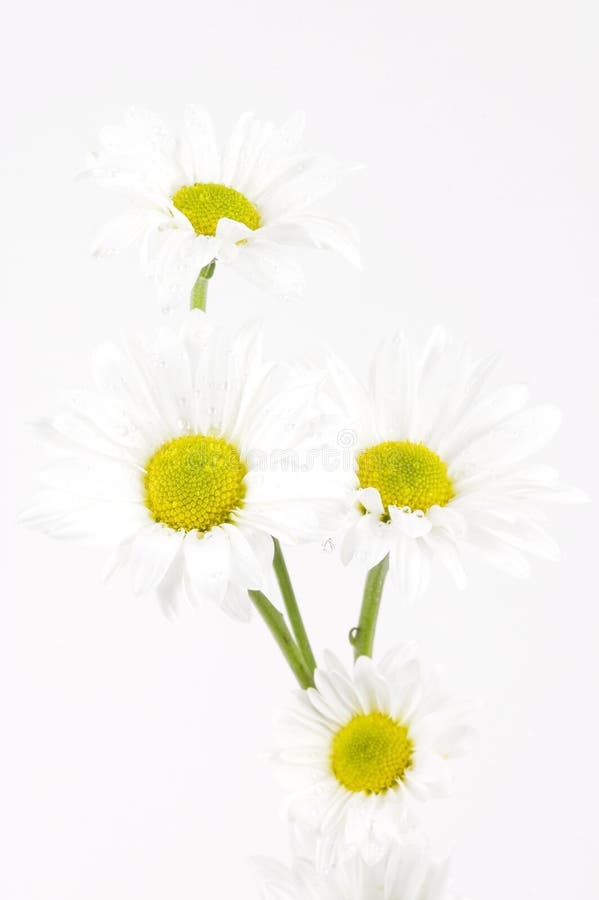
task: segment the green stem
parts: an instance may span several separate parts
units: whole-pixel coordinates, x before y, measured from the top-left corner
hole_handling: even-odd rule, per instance
[[[209,282],[213,275],[215,270],[216,260],[212,260],[209,264],[202,268],[192,290],[190,300],[190,309],[200,309],[205,311],[206,307]]]
[[[282,614],[268,599],[261,591],[249,590],[249,595],[252,602],[271,632],[286,660],[294,674],[300,686],[305,689],[314,685],[313,678],[307,667],[302,654],[289,631]]]
[[[371,656],[383,589],[389,566],[389,559],[388,555],[369,571],[365,582],[363,598],[358,627],[351,633],[350,640],[354,647],[354,656],[356,660],[360,656]]]
[[[274,547],[273,567],[279,585],[292,630],[307,667],[312,675],[316,667],[316,662],[300,611],[280,544],[277,539],[273,537]]]

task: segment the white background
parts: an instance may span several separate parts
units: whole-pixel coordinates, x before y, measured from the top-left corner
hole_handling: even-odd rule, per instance
[[[363,241],[364,271],[358,274],[335,256],[304,253],[309,289],[304,304],[280,304],[220,271],[211,289],[210,311],[218,321],[265,317],[271,352],[288,357],[321,337],[362,372],[383,333],[400,325],[419,338],[440,320],[482,353],[502,350],[501,379],[529,382],[535,400],[557,402],[564,410],[564,427],[543,458],[597,497],[597,217],[599,186],[597,7],[592,1],[320,2],[104,2],[95,5],[61,1],[12,6],[2,26],[3,110],[2,175],[2,411],[10,417],[2,443],[4,586],[0,628],[2,666],[0,896],[3,900],[186,900],[255,897],[245,860],[253,854],[285,857],[287,841],[278,813],[281,796],[259,754],[269,748],[271,711],[284,700],[292,682],[260,623],[239,627],[210,607],[170,625],[151,601],[132,598],[126,576],[105,587],[100,582],[103,553],[51,541],[13,525],[31,489],[40,454],[26,423],[51,412],[59,389],[89,384],[89,353],[104,338],[152,325],[160,318],[151,288],[142,281],[134,252],[97,264],[86,252],[96,227],[123,207],[119,197],[72,180],[103,123],[117,122],[128,105],[146,105],[178,127],[185,102],[202,102],[213,111],[222,136],[246,108],[280,121],[298,107],[308,112],[307,145],[368,167],[338,190],[327,206],[357,223]],[[455,881],[474,900],[590,900],[597,896],[598,673],[597,530],[593,506],[549,510],[553,531],[564,549],[561,564],[535,561],[532,581],[523,583],[474,565],[468,590],[459,594],[439,572],[431,590],[413,610],[388,598],[377,647],[381,650],[404,637],[417,638],[428,661],[443,665],[454,693],[483,702],[477,751],[458,766],[455,797],[429,805],[426,819],[438,853],[453,849]],[[288,553],[315,642],[345,652],[344,635],[356,619],[361,578],[317,546]]]

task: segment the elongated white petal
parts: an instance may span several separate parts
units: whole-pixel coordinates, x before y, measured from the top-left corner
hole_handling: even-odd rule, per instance
[[[276,221],[262,229],[261,234],[267,240],[289,245],[310,247],[316,249],[331,250],[338,253],[353,265],[359,268],[361,264],[357,236],[354,230],[349,224],[328,219],[318,216],[304,215],[295,215],[290,221],[284,220]]]
[[[456,456],[453,465],[462,466],[474,463],[479,459],[484,459],[485,465],[492,467],[496,462],[504,466],[517,463],[542,449],[556,433],[561,422],[561,413],[556,407],[544,406],[516,414],[494,428],[491,433],[480,438]]]
[[[298,299],[303,296],[305,288],[305,281],[302,269],[296,261],[276,243],[260,240],[254,240],[244,246],[231,264],[235,271],[261,289],[285,299]]]
[[[384,512],[384,508],[379,491],[373,487],[358,490],[357,495],[358,502],[370,513],[376,516],[383,516]]]
[[[129,247],[150,229],[158,226],[162,219],[160,214],[151,210],[135,208],[109,221],[98,233],[91,247],[92,254],[99,257],[119,252]]]
[[[134,592],[139,593],[146,593],[156,588],[166,574],[181,546],[183,541],[183,535],[167,527],[157,524],[151,524],[140,532],[133,540],[130,552],[130,563],[132,572]]]
[[[207,111],[195,105],[190,105],[185,109],[184,118],[183,135],[181,149],[181,158],[187,184],[221,182],[221,162],[212,120]]]

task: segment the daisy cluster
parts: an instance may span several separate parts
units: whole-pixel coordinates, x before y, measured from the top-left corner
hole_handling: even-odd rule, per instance
[[[369,380],[363,383],[340,359],[330,357],[321,368],[311,364],[286,365],[263,356],[261,328],[251,323],[235,330],[215,326],[206,312],[208,287],[223,266],[280,297],[301,294],[304,279],[292,249],[303,246],[334,251],[358,264],[354,229],[313,208],[353,167],[300,150],[303,122],[297,115],[280,127],[245,114],[220,150],[207,112],[189,107],[178,139],[152,114],[132,110],[120,126],[105,129],[85,168],[86,177],[129,196],[129,207],[100,232],[93,249],[99,256],[138,244],[143,272],[154,282],[161,306],[176,313],[152,332],[98,347],[93,358],[94,389],[66,391],[55,413],[37,426],[50,458],[23,519],[53,536],[101,544],[109,551],[105,574],[128,568],[133,592],[154,595],[170,616],[184,603],[212,601],[231,617],[246,622],[255,610],[272,634],[298,685],[277,720],[272,766],[286,792],[294,859],[289,867],[261,859],[255,867],[266,900],[450,900],[447,863],[433,859],[420,825],[423,804],[450,791],[452,759],[466,751],[473,737],[467,707],[449,698],[440,677],[422,663],[413,645],[400,646],[375,661],[372,648],[382,599],[419,598],[434,575],[466,585],[469,560],[475,556],[518,577],[528,575],[531,555],[555,560],[559,549],[544,527],[544,501],[576,502],[584,498],[535,457],[559,428],[560,413],[552,406],[530,406],[525,386],[488,387],[495,359],[479,359],[439,328],[421,348],[397,333],[375,352]],[[333,532],[340,533],[340,559],[365,578],[360,616],[351,636],[352,666],[327,651],[317,663],[284,558],[284,546],[325,540]],[[333,467],[317,463],[333,434],[352,436],[342,444],[346,465]]]

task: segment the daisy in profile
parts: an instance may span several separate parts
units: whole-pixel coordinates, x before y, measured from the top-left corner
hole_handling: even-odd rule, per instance
[[[355,235],[349,226],[313,210],[312,204],[331,191],[351,169],[328,158],[306,154],[298,149],[303,130],[303,118],[297,115],[279,127],[247,113],[240,118],[224,148],[219,151],[211,119],[203,109],[192,105],[185,111],[182,133],[176,140],[156,116],[146,111],[130,110],[121,126],[105,128],[100,135],[100,150],[90,156],[85,172],[97,182],[130,195],[132,207],[104,227],[93,246],[96,256],[115,252],[139,241],[143,268],[158,283],[164,305],[191,300],[193,306],[205,307],[207,280],[221,262],[264,290],[283,296],[301,295],[304,275],[288,248],[302,246],[333,250],[358,265]]]
[[[450,886],[447,862],[435,862],[423,847],[402,845],[391,848],[377,865],[368,865],[359,857],[355,857],[325,872],[318,869],[310,860],[296,859],[291,869],[269,859],[257,860],[254,864],[258,875],[262,900],[457,900]]]
[[[448,701],[434,676],[425,674],[410,648],[395,649],[377,663],[365,655],[358,659],[349,673],[331,653],[326,655],[326,666],[315,671],[315,687],[295,695],[293,702],[276,721],[276,748],[273,758],[276,775],[289,792],[288,810],[291,820],[318,833],[321,845],[318,853],[325,859],[348,857],[357,853],[369,864],[378,861],[395,841],[402,840],[415,821],[417,808],[430,797],[447,795],[450,784],[450,759],[464,751],[473,733],[464,721],[464,712]]]
[[[469,551],[521,578],[530,572],[526,554],[555,559],[559,548],[543,528],[543,501],[581,501],[583,494],[560,483],[556,471],[529,459],[546,445],[560,426],[560,412],[552,406],[527,407],[527,387],[513,384],[489,391],[486,383],[495,359],[473,359],[466,349],[456,347],[439,328],[421,351],[415,350],[401,334],[386,341],[376,354],[369,383],[363,386],[338,360],[330,363],[334,396],[354,437],[352,487],[348,496],[349,516],[341,548],[342,561],[359,560],[369,568],[380,566],[379,574],[384,580],[386,566],[406,597],[415,598],[427,585],[435,558],[445,566],[460,587],[466,582],[464,559]]]
[[[203,312],[191,311],[178,332],[167,328],[122,347],[108,343],[94,355],[95,391],[72,391],[52,420],[40,427],[54,458],[42,474],[43,486],[22,518],[52,535],[113,545],[110,568],[129,564],[136,592],[156,591],[166,610],[175,607],[179,599],[200,600],[210,598],[235,617],[247,619],[251,610],[247,590],[261,590],[273,558],[273,538],[288,543],[317,538],[337,504],[322,490],[316,470],[302,472],[271,453],[284,447],[293,458],[294,448],[300,448],[310,425],[309,413],[315,387],[309,375],[271,365],[262,359],[260,330],[250,325],[235,334],[211,326]]]

